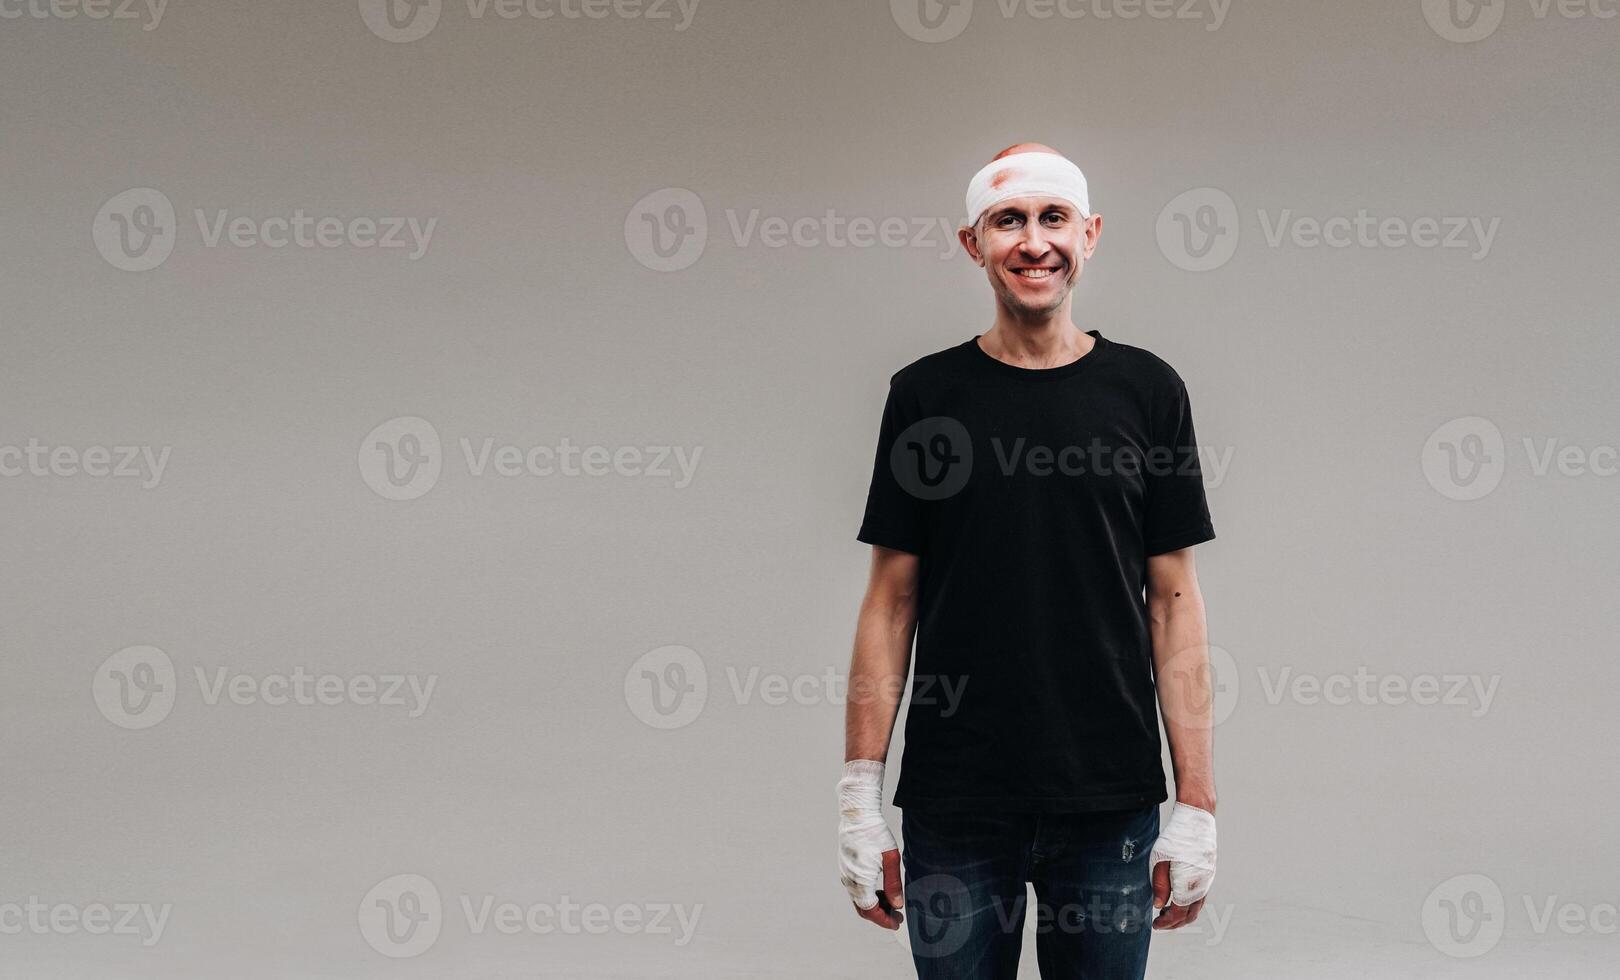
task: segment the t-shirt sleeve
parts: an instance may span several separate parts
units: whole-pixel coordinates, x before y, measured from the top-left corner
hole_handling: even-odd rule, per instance
[[[857,537],[859,541],[922,556],[924,551],[925,531],[924,501],[906,490],[897,479],[891,464],[891,455],[897,439],[913,421],[915,410],[908,407],[898,385],[892,380],[883,413],[864,517]]]
[[[1145,515],[1143,537],[1146,554],[1150,556],[1177,550],[1213,539],[1215,535],[1206,498],[1189,397],[1184,385],[1178,379],[1170,396],[1155,406],[1154,443],[1146,478]]]

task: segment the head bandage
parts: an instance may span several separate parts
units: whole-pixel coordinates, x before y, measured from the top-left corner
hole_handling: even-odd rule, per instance
[[[1029,196],[1056,197],[1067,201],[1076,207],[1083,219],[1091,216],[1087,182],[1080,168],[1066,158],[1054,153],[1040,152],[1016,153],[993,161],[978,172],[970,182],[966,197],[966,207],[969,226],[975,225],[988,209],[1008,199]]]

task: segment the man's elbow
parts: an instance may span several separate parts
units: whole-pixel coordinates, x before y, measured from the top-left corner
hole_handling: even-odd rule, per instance
[[[1150,595],[1147,604],[1149,620],[1153,627],[1162,627],[1168,624],[1176,610],[1176,603],[1180,599],[1172,600],[1169,596],[1155,595]]]
[[[1155,626],[1162,626],[1178,613],[1199,608],[1202,602],[1191,547],[1148,558],[1146,598],[1150,620]]]
[[[884,589],[869,592],[863,608],[863,616],[877,625],[884,633],[900,633],[909,631],[915,623],[917,603],[915,591],[907,589]]]
[[[1147,602],[1150,619],[1153,623],[1161,625],[1167,622],[1176,614],[1195,610],[1201,607],[1203,601],[1195,578],[1166,584],[1158,588],[1149,588]]]

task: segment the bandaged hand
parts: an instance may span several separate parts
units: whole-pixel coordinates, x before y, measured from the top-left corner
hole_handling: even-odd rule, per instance
[[[839,836],[839,861],[841,880],[861,916],[892,930],[904,920],[900,914],[903,904],[900,880],[899,846],[882,815],[883,763],[871,760],[853,760],[845,763],[844,774],[838,785],[840,811]]]
[[[1177,802],[1151,851],[1149,863],[1155,874],[1156,905],[1192,906],[1200,902],[1207,894],[1214,880],[1216,864],[1216,826],[1214,816],[1207,811]],[[1157,868],[1162,863],[1168,863],[1168,902],[1158,886]]]

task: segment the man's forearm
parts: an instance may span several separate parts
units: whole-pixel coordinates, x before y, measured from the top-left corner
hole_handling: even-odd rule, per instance
[[[885,761],[909,669],[911,647],[915,629],[915,611],[911,595],[883,599],[869,595],[863,605],[858,621],[849,675],[849,689],[846,704],[846,760],[863,759]]]
[[[1216,800],[1213,766],[1213,709],[1205,608],[1195,578],[1158,597],[1150,597],[1151,631],[1159,701],[1170,748],[1178,801],[1214,813]]]

